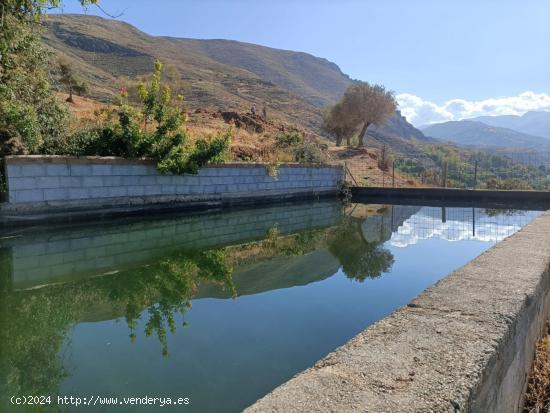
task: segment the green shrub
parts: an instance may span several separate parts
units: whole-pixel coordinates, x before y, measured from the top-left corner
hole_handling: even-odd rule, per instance
[[[276,138],[276,144],[278,147],[285,148],[296,146],[303,143],[304,137],[302,133],[295,131],[292,132],[278,135]]]
[[[155,64],[155,71],[150,85],[140,85],[140,98],[143,106],[138,109],[127,104],[125,95],[120,96],[120,106],[115,117],[99,127],[78,130],[66,139],[57,139],[42,146],[44,153],[80,156],[114,156],[130,158],[149,158],[157,161],[157,169],[162,173],[185,174],[197,174],[199,169],[209,163],[218,163],[224,160],[230,147],[232,135],[232,128],[224,135],[208,139],[199,139],[193,143],[187,131],[182,128],[187,118],[180,103],[184,100],[179,96],[176,103],[171,97],[170,89],[161,83],[162,65],[158,60]]]
[[[322,163],[325,161],[325,157],[323,153],[319,147],[313,144],[300,144],[294,151],[295,161],[301,163]]]
[[[32,106],[25,104],[16,104],[12,102],[2,102],[0,105],[0,127],[4,130],[11,130],[15,132],[23,145],[27,153],[33,153],[38,149],[41,143],[41,136],[40,127],[37,114]]]

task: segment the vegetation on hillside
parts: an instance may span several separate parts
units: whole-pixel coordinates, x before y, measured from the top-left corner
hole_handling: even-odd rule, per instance
[[[140,105],[135,107],[128,103],[126,90],[121,92],[118,107],[111,112],[107,111],[105,120],[98,126],[78,130],[64,139],[49,141],[42,151],[52,154],[66,154],[78,156],[117,156],[135,158],[147,158],[156,160],[159,172],[179,174],[187,173],[196,174],[201,167],[208,163],[214,163],[223,161],[228,152],[231,141],[231,127],[225,135],[215,137],[208,140],[203,138],[193,139],[183,126],[187,120],[183,105],[183,99],[181,95],[174,98],[169,87],[162,82],[162,63],[156,60],[153,76],[148,84],[142,83],[139,88]]]
[[[438,185],[442,183],[443,168],[447,165],[447,186],[457,188],[466,188],[507,189],[544,189],[550,186],[549,171],[547,167],[514,162],[507,157],[455,147],[450,145],[439,145],[427,144],[422,146],[425,156],[416,158],[408,157],[395,157],[395,168],[402,173],[412,176],[425,183]]]

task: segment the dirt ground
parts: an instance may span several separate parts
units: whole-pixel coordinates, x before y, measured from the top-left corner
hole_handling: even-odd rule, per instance
[[[380,153],[378,149],[370,148],[355,148],[337,147],[333,146],[329,148],[329,152],[332,159],[337,162],[343,163],[347,166],[348,172],[347,181],[350,185],[365,186],[390,187],[416,187],[421,186],[414,178],[405,176],[396,171],[394,176],[391,165],[385,170],[381,169],[379,165]]]

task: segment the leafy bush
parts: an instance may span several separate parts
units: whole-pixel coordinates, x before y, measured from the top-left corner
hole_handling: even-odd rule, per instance
[[[278,147],[285,148],[296,146],[301,144],[304,142],[304,138],[303,134],[297,131],[292,132],[278,135],[276,138],[276,144]]]
[[[319,147],[313,144],[309,144],[305,143],[298,146],[294,151],[295,161],[301,163],[322,163],[325,161],[325,157],[323,153]]]
[[[112,118],[99,127],[78,130],[68,138],[43,147],[45,152],[81,156],[114,156],[134,158],[149,158],[157,161],[157,168],[161,173],[196,174],[200,168],[209,163],[223,162],[230,147],[232,134],[232,128],[224,135],[208,139],[198,139],[193,143],[187,131],[182,128],[187,119],[182,106],[183,98],[172,99],[170,89],[161,84],[162,64],[156,60],[154,73],[150,85],[141,84],[139,88],[139,94],[142,104],[141,108],[135,108],[129,105],[124,94],[119,97],[120,105],[116,117]]]

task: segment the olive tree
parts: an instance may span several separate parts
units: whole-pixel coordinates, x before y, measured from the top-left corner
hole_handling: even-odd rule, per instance
[[[60,77],[59,81],[68,88],[69,96],[65,101],[73,103],[73,92],[77,93],[80,97],[83,94],[87,93],[88,88],[86,83],[77,76],[72,65],[66,61],[59,61]]]
[[[349,147],[351,138],[356,129],[356,124],[350,116],[350,113],[346,110],[341,102],[329,108],[324,114],[322,126],[324,130],[335,138],[337,146],[340,146],[345,138]]]
[[[361,130],[358,137],[359,139],[358,146],[363,146],[367,128],[371,125],[382,125],[396,111],[396,101],[393,92],[388,90],[382,85],[372,85],[366,82],[357,82],[348,87],[342,99],[341,104],[344,110],[357,126],[361,125]]]

